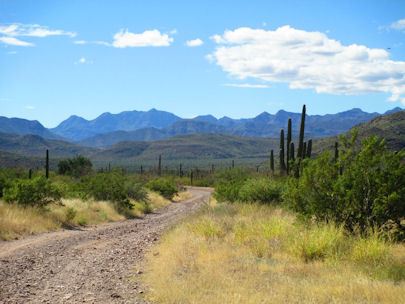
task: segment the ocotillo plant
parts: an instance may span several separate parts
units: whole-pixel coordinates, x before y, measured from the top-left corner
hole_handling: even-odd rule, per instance
[[[292,137],[292,122],[290,117],[288,120],[287,138],[287,148],[286,146],[287,154],[287,165],[286,163],[287,174],[289,174],[290,170],[290,163],[289,165],[290,159],[290,145]]]
[[[311,158],[312,148],[312,140],[311,138],[308,142],[307,149],[307,154],[306,152],[307,158]]]
[[[280,160],[280,171],[284,171],[286,169],[284,157],[284,129],[281,129],[280,134],[280,150],[279,154]]]
[[[159,156],[158,167],[157,172],[160,177],[161,175],[161,153]]]
[[[45,175],[48,180],[49,176],[49,151],[47,148],[46,153],[46,163],[45,167],[46,173]]]
[[[306,111],[306,107],[304,104],[303,106],[301,120],[300,131],[299,138],[299,142],[297,154],[297,158],[303,158],[303,149],[304,137],[305,119]]]
[[[274,172],[274,154],[272,149],[270,152],[270,168],[272,172],[273,174]]]

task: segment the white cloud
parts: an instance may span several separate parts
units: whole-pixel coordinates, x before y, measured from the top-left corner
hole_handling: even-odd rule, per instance
[[[14,55],[18,53],[15,51],[10,51],[8,52],[7,53],[7,54],[12,55]]]
[[[62,35],[66,35],[70,37],[75,37],[76,33],[59,30],[51,30],[47,27],[34,24],[35,25],[29,24],[25,24],[13,23],[15,24],[4,25],[0,25],[0,34],[5,35],[0,38],[0,42],[11,45],[20,46],[34,46],[34,44],[29,42],[23,41],[15,37],[25,36],[26,37],[39,37],[41,38],[49,36]]]
[[[231,83],[229,84],[224,84],[224,86],[234,87],[247,88],[266,88],[270,87],[268,85],[256,84],[250,84],[246,83],[240,84]]]
[[[69,32],[61,30],[50,30],[48,27],[35,24],[23,24],[15,23],[12,24],[0,26],[0,34],[2,34],[13,37],[20,36],[43,37],[59,35],[64,35],[74,38],[77,34],[73,32]]]
[[[84,57],[82,57],[77,61],[73,63],[76,64],[93,64],[93,61],[92,60],[88,60]]]
[[[34,44],[32,43],[23,41],[13,37],[3,36],[4,37],[0,37],[0,42],[4,43],[5,44],[17,46],[21,46],[25,47],[30,46],[34,46]]]
[[[194,47],[203,45],[204,42],[201,39],[197,38],[197,39],[186,41],[186,45],[190,47]]]
[[[81,63],[85,63],[86,61],[87,60],[83,57],[81,58],[80,58],[79,62]]]
[[[169,33],[173,35],[178,33],[178,30],[176,29],[174,29],[169,32]]]
[[[76,40],[72,43],[76,44],[81,45],[87,44],[87,42],[83,40]]]
[[[34,106],[28,105],[24,107],[29,110],[33,110],[36,108]]]
[[[400,30],[404,31],[405,29],[405,19],[400,19],[402,20],[399,20],[391,24],[390,28],[397,30]]]
[[[370,49],[365,46],[353,44],[345,47],[338,41],[328,38],[326,34],[319,32],[309,32],[292,28],[288,26],[284,26],[272,31],[268,31],[260,29],[240,28],[232,31],[226,30],[223,35],[215,35],[210,38],[221,44],[209,57],[226,72],[241,79],[254,78],[270,82],[281,82],[288,83],[291,89],[315,89],[317,93],[340,94],[354,94],[391,93],[390,101],[398,101],[405,96],[405,62],[390,60],[387,52],[382,49]]]
[[[160,33],[160,31],[155,29],[156,30],[149,30],[142,32],[144,33],[136,34],[132,33],[127,30],[126,31],[122,30],[114,35],[114,40],[112,46],[117,48],[134,47],[144,47],[151,46],[155,47],[164,46],[169,46],[173,42],[173,38],[165,34]]]

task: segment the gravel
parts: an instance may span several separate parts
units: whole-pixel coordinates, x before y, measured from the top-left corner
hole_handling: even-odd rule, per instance
[[[14,241],[0,242],[0,303],[147,303],[142,298],[144,290],[133,278],[142,274],[142,269],[134,270],[135,265],[141,265],[144,254],[159,238],[164,230],[178,220],[193,212],[209,199],[211,193],[210,189],[188,188],[194,197],[183,201],[171,204],[142,218],[71,230],[65,230],[37,235]]]

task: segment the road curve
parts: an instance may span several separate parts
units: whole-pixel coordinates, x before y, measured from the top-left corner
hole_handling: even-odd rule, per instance
[[[0,303],[144,303],[142,299],[137,299],[137,295],[141,292],[137,283],[128,279],[135,275],[132,268],[136,264],[142,261],[145,251],[160,237],[161,233],[177,220],[193,212],[209,199],[212,190],[192,187],[187,189],[193,194],[193,198],[172,204],[142,218],[128,220],[74,230],[66,230],[38,235],[15,241],[0,242]]]

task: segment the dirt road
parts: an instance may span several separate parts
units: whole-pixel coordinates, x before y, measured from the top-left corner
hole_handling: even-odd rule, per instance
[[[0,303],[144,303],[142,299],[137,299],[142,292],[141,287],[129,279],[137,275],[133,269],[134,265],[142,261],[144,253],[159,237],[164,229],[168,227],[175,221],[194,211],[204,202],[208,201],[211,191],[204,189],[190,188],[194,198],[172,204],[142,218],[129,220],[75,230],[65,230],[28,237],[22,240],[4,242],[0,242]]]

